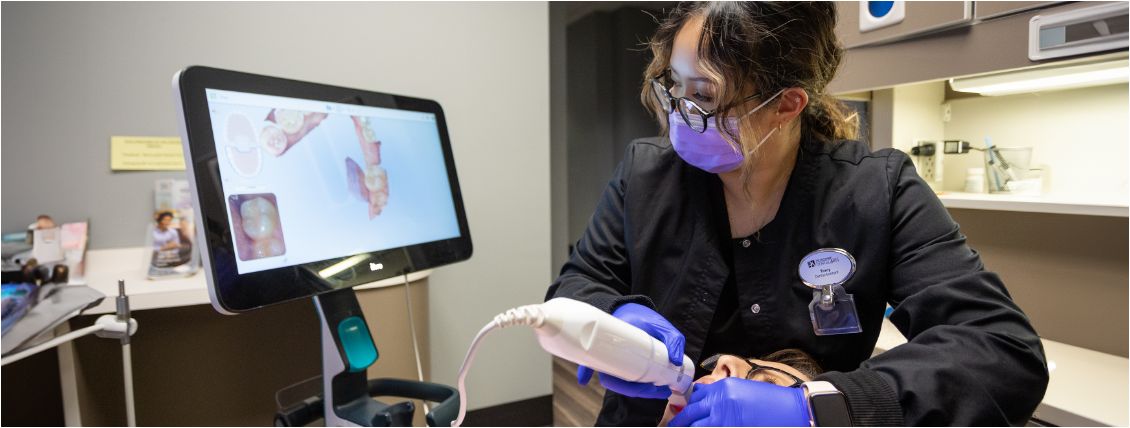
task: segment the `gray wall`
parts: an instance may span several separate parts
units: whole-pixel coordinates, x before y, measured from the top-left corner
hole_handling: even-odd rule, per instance
[[[458,367],[474,333],[500,310],[541,300],[550,278],[548,7],[543,3],[12,3],[2,4],[2,141],[2,230],[21,230],[42,211],[64,221],[89,217],[92,223],[92,249],[142,245],[152,206],[152,181],[184,173],[112,173],[109,169],[110,135],[176,135],[170,80],[176,69],[196,64],[436,99],[445,109],[475,246],[471,261],[439,269],[432,275],[429,299],[433,380],[454,385]],[[528,331],[503,331],[487,339],[468,381],[471,409],[550,393],[550,361]]]
[[[577,3],[561,2],[549,2],[550,110],[551,239],[551,276],[555,277],[568,256],[568,248],[575,238],[570,237],[569,232],[568,156],[567,97],[567,56],[566,52],[568,16],[569,10]]]
[[[567,235],[572,244],[582,235],[615,168],[621,162],[626,145],[633,139],[658,135],[658,125],[642,106],[639,98],[642,73],[651,55],[642,43],[653,34],[658,24],[641,9],[646,5],[629,4],[612,11],[597,10],[576,18],[565,30],[567,56],[565,67],[567,95],[565,116],[567,169],[568,220]],[[659,8],[653,3],[645,6]]]

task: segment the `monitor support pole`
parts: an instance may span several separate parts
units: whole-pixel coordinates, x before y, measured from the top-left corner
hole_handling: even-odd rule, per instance
[[[396,379],[367,379],[366,370],[378,359],[379,354],[369,330],[355,293],[351,287],[317,295],[313,298],[321,326],[323,396],[307,399],[304,403],[281,411],[276,417],[276,426],[301,426],[311,423],[319,416],[324,417],[326,426],[411,426],[415,405],[410,401],[389,405],[372,398],[378,396],[391,396],[425,400],[439,403],[425,416],[428,426],[450,426],[458,413],[459,393],[449,386],[426,382]]]

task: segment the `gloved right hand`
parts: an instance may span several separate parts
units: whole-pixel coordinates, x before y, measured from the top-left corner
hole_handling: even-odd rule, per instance
[[[634,303],[628,303],[618,307],[613,311],[612,315],[644,331],[653,337],[664,343],[667,349],[669,361],[676,366],[682,366],[685,346],[685,338],[672,324],[661,315],[646,306]],[[600,372],[599,381],[605,388],[630,397],[658,399],[666,399],[671,394],[670,387],[628,381]],[[594,371],[583,365],[578,368],[577,374],[578,384],[585,385],[590,381]]]

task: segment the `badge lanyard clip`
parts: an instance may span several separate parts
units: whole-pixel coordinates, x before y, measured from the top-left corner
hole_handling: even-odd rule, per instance
[[[803,283],[813,289],[813,299],[809,305],[810,317],[815,334],[819,336],[858,333],[862,331],[852,295],[846,292],[842,285],[854,275],[856,264],[854,257],[845,250],[837,248],[823,248],[810,253],[801,260],[798,272]]]

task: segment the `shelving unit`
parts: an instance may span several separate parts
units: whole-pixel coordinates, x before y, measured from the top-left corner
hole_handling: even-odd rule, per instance
[[[950,208],[1006,211],[1082,215],[1120,217],[1130,217],[1130,208],[1126,202],[1077,200],[1044,196],[1033,196],[953,192],[942,192],[937,195],[945,207]]]

